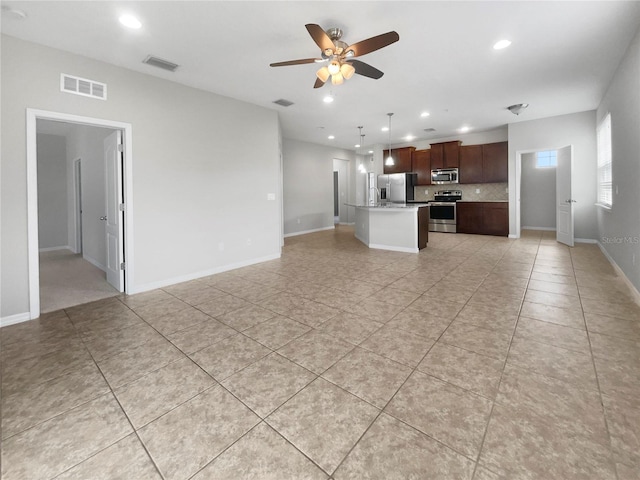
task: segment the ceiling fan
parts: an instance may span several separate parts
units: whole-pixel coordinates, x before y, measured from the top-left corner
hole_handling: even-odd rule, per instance
[[[345,79],[351,78],[354,73],[375,79],[383,77],[383,72],[355,58],[375,51],[398,41],[400,36],[394,31],[389,32],[349,45],[340,40],[343,33],[340,28],[331,28],[326,31],[316,24],[305,25],[312,38],[321,50],[321,58],[311,58],[281,62],[271,63],[270,67],[276,67],[302,64],[327,62],[327,65],[322,66],[316,73],[317,78],[313,88],[321,88],[330,77],[333,85],[341,85]]]

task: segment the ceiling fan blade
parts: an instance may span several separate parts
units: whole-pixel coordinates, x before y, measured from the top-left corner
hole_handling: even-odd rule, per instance
[[[335,51],[335,46],[332,40],[320,26],[316,24],[306,24],[305,26],[314,41],[320,48],[322,52],[328,49]]]
[[[348,57],[350,52],[353,51],[353,57],[357,56],[361,56],[372,52],[387,46],[398,41],[399,37],[398,33],[394,31],[391,31],[356,43],[350,46],[345,50]]]
[[[323,86],[324,86],[325,82],[323,82],[320,78],[316,78],[316,80],[313,88],[319,88]]]
[[[269,65],[272,67],[288,66],[292,65],[305,64],[314,63],[318,61],[321,61],[323,59],[310,58],[305,59],[293,60],[288,61],[272,63]]]
[[[350,60],[349,62],[355,69],[355,73],[361,75],[365,76],[370,78],[377,79],[381,78],[384,74],[383,72],[368,64],[357,60]]]

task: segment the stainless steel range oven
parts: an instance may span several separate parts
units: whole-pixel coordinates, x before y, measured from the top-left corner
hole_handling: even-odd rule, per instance
[[[462,192],[459,190],[444,190],[436,192],[434,196],[434,201],[429,202],[430,217],[429,220],[429,231],[435,232],[456,233],[456,201],[462,199]]]

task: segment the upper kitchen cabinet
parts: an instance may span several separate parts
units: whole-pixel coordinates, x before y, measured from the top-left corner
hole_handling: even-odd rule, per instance
[[[431,150],[431,169],[446,168],[459,168],[459,152],[461,141],[449,141],[451,142],[446,142],[431,144],[430,148]]]
[[[508,142],[489,143],[482,145],[482,179],[483,183],[501,183],[508,182]]]
[[[443,144],[444,148],[444,168],[459,168],[459,151],[461,143],[460,141],[444,142]]]
[[[443,144],[430,144],[430,169],[435,169],[444,168],[444,149]]]
[[[431,185],[431,150],[426,149],[424,150],[415,150],[413,153],[413,166],[412,171],[417,174],[417,185]]]
[[[483,145],[470,145],[468,146],[461,146],[459,150],[459,183],[464,184],[474,184],[483,183]]]
[[[394,160],[394,165],[390,166],[386,166],[386,160],[389,154],[389,150],[383,150],[383,159],[385,162],[383,169],[384,174],[412,172],[412,164],[413,152],[415,151],[415,147],[405,147],[403,148],[391,149],[391,155]]]

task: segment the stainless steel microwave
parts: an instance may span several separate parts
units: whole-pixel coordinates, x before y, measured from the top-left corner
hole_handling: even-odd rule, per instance
[[[431,184],[458,184],[458,168],[447,168],[445,169],[437,169],[431,170]]]

